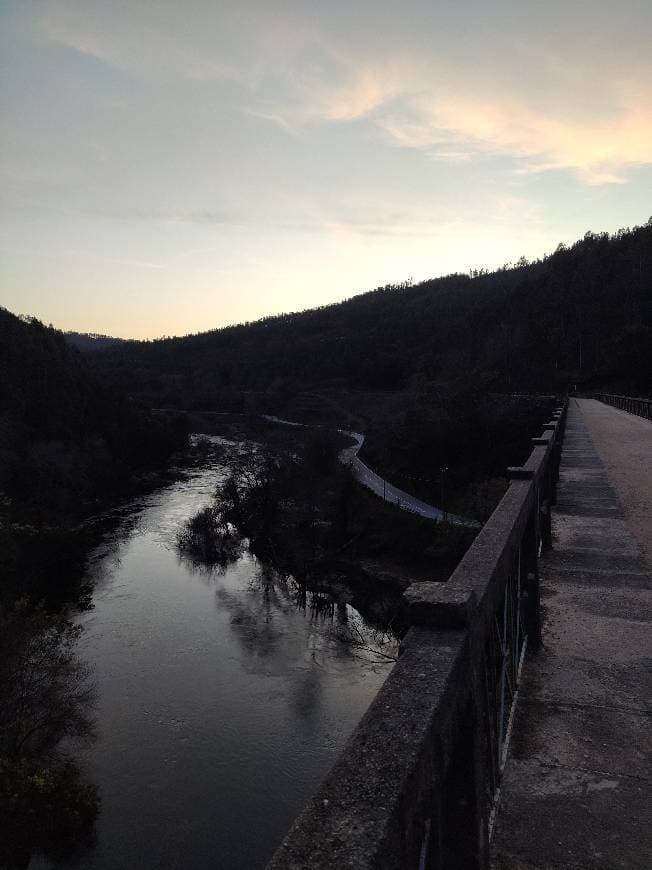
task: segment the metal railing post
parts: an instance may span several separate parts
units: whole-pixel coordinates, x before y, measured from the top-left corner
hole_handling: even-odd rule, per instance
[[[648,420],[652,419],[652,403],[650,399],[641,397],[631,397],[611,394],[595,393],[592,397],[609,406],[619,409]]]

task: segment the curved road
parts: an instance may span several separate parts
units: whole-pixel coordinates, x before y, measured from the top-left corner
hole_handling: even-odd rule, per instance
[[[341,463],[350,467],[357,481],[388,502],[396,505],[400,508],[436,522],[446,521],[451,524],[473,528],[480,528],[481,524],[476,521],[446,512],[441,509],[426,503],[389,483],[371,469],[359,458],[358,454],[364,442],[364,434],[343,430],[337,431],[351,438],[356,442],[352,446],[344,448],[338,456]],[[305,428],[306,424],[288,421],[272,415],[262,415],[264,419],[270,422],[298,428]]]

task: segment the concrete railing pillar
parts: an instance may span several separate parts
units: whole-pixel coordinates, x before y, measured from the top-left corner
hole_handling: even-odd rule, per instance
[[[483,743],[483,712],[473,694],[460,724],[458,740],[448,773],[445,791],[447,804],[443,807],[441,849],[439,860],[431,865],[442,870],[489,870],[488,816],[485,783],[486,761]]]
[[[522,540],[520,551],[520,573],[522,618],[528,638],[528,643],[531,649],[536,650],[542,645],[542,636],[540,594],[538,563],[539,545],[541,538],[541,530],[540,519],[541,512],[540,501],[540,488],[536,485],[536,498],[534,507],[528,519]],[[534,479],[534,470],[520,467],[509,467],[507,476],[512,480],[521,480]]]
[[[427,834],[422,852],[422,866],[431,870],[489,870],[489,851],[488,830],[489,810],[485,791],[486,773],[489,762],[484,736],[484,720],[486,714],[481,686],[483,677],[474,668],[466,686],[467,702],[457,730],[457,736],[446,774],[442,792],[446,799],[433,803]],[[477,599],[473,590],[448,583],[427,581],[413,583],[404,593],[410,620],[414,625],[440,630],[456,630],[466,632],[476,616]]]

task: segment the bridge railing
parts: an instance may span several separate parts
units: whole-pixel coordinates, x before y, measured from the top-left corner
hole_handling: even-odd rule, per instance
[[[652,419],[652,399],[637,397],[631,397],[614,394],[597,393],[592,396],[604,403],[650,420]]]
[[[414,583],[406,592],[412,622],[396,664],[329,774],[290,830],[268,866],[268,870],[351,868],[358,870],[426,869],[467,870],[488,867],[489,845],[518,692],[520,674],[526,649],[536,649],[542,641],[537,557],[551,544],[550,507],[554,504],[566,410],[563,405],[533,444],[531,455],[523,467],[509,468],[509,489],[447,582]]]

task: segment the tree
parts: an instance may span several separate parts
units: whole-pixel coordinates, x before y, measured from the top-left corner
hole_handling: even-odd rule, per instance
[[[23,600],[10,607],[0,607],[0,738],[0,867],[26,868],[32,851],[39,849],[51,855],[65,854],[90,835],[100,805],[94,786],[84,782],[76,765],[59,750],[63,738],[88,741],[94,736],[89,711],[94,695],[89,669],[75,657],[75,646],[81,629],[62,614],[48,614],[42,607],[32,611]]]

